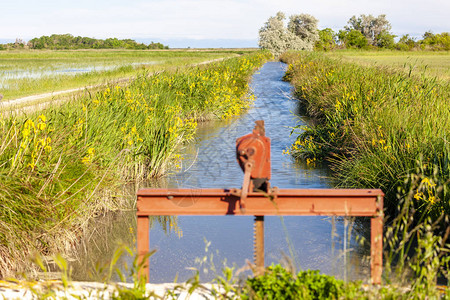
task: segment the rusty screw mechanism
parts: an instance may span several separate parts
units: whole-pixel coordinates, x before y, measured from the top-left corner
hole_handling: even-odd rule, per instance
[[[236,157],[239,164],[244,173],[244,178],[241,196],[241,209],[245,209],[245,202],[248,192],[257,191],[269,192],[270,187],[269,182],[271,175],[270,150],[270,138],[265,136],[264,120],[255,121],[256,125],[252,133],[241,137],[236,140]]]
[[[240,193],[235,191],[240,197],[240,209],[245,214],[245,203],[248,193],[253,192],[261,192],[268,193],[270,188],[269,182],[271,175],[270,152],[270,139],[265,136],[264,120],[258,120],[252,133],[241,137],[236,140],[236,157],[239,164],[244,173],[243,185]],[[264,216],[255,216],[254,223],[254,262],[256,266],[256,274],[261,275],[264,271]]]

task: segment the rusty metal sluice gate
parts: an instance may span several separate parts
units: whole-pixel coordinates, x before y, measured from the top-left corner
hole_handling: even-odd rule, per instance
[[[268,215],[275,216],[311,216],[316,215],[339,216],[362,216],[371,217],[371,283],[376,284],[381,284],[382,267],[383,213],[383,201],[384,193],[379,189],[279,189],[275,187],[270,187],[270,139],[265,136],[264,121],[257,121],[253,132],[236,140],[236,158],[244,173],[242,188],[220,189],[140,189],[137,194],[137,249],[140,262],[144,262],[144,267],[141,271],[140,276],[145,276],[149,281],[149,263],[147,254],[150,250],[149,225],[149,216],[169,215],[240,215],[255,216],[254,225],[255,234],[254,239],[254,262],[256,266],[256,273],[261,274],[264,270],[264,216]]]

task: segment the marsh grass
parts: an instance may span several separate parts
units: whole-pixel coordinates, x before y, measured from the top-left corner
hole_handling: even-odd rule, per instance
[[[284,79],[290,80],[296,88],[295,93],[307,115],[313,119],[309,127],[296,127],[298,138],[289,151],[295,157],[311,165],[324,159],[330,161],[338,187],[365,188],[380,188],[386,193],[385,204],[386,221],[385,232],[385,267],[384,280],[393,288],[379,290],[378,295],[389,298],[440,298],[436,286],[438,279],[448,282],[449,254],[450,250],[448,242],[449,231],[450,199],[449,193],[450,173],[449,163],[450,155],[448,138],[450,116],[448,107],[449,83],[435,78],[381,67],[368,67],[328,58],[316,53],[287,53],[282,59],[290,64]]]
[[[295,93],[308,115],[314,118],[316,124],[306,128],[297,128],[298,138],[290,150],[294,156],[311,163],[327,157],[331,162],[339,187],[381,188],[387,195],[385,203],[388,212],[395,212],[398,202],[396,195],[399,187],[407,192],[414,183],[406,180],[410,174],[415,174],[421,178],[415,186],[414,200],[420,212],[431,216],[435,219],[443,213],[448,215],[450,211],[448,184],[450,176],[450,152],[448,137],[450,130],[450,112],[448,108],[449,90],[449,83],[432,78],[416,76],[394,71],[381,67],[365,67],[327,58],[319,54],[307,54],[291,53],[284,56],[284,60],[290,64],[286,76],[294,85],[296,89]]]
[[[178,169],[182,158],[182,146],[192,140],[199,120],[215,118],[229,118],[243,112],[250,104],[252,98],[248,94],[248,81],[251,74],[269,55],[261,52],[217,63],[191,68],[182,68],[149,76],[145,71],[127,86],[110,86],[93,94],[38,112],[18,116],[0,117],[0,197],[3,207],[0,216],[0,238],[1,246],[0,277],[28,270],[27,257],[36,253],[48,255],[57,251],[63,253],[76,242],[83,226],[97,211],[117,209],[130,204],[111,200],[111,195],[117,192],[124,183],[162,175],[168,171]]]

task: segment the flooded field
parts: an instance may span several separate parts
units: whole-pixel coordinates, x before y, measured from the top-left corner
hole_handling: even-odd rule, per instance
[[[149,73],[173,67],[179,67],[237,55],[231,51],[173,51],[127,50],[62,50],[56,51],[44,50],[42,51],[0,51],[0,94],[4,95],[3,102],[25,96],[52,91],[57,91],[77,87],[82,87],[104,83],[111,80],[135,76],[145,68]]]

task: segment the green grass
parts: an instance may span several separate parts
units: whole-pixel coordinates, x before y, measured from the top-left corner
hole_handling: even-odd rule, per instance
[[[449,82],[427,77],[409,77],[406,73],[380,67],[368,67],[328,58],[316,53],[307,54],[291,53],[284,56],[284,60],[290,64],[287,76],[296,87],[296,94],[307,114],[316,120],[316,124],[306,128],[299,128],[299,137],[291,149],[294,156],[312,163],[316,160],[328,158],[331,162],[340,186],[366,188],[380,188],[387,194],[385,205],[390,214],[397,210],[398,199],[402,197],[412,188],[417,209],[423,213],[438,218],[442,213],[450,214],[450,195],[448,185],[450,177],[450,148],[448,134],[450,130],[450,111],[447,106],[450,95]]]
[[[268,57],[267,53],[256,52],[244,56],[206,65],[162,72],[151,76],[144,70],[127,86],[111,85],[95,93],[37,112],[10,118],[0,118],[0,197],[3,207],[0,213],[0,253],[5,259],[0,261],[0,277],[19,271],[28,266],[27,257],[34,253],[48,254],[57,251],[65,252],[69,239],[76,239],[80,229],[96,211],[112,209],[112,195],[119,193],[119,187],[125,183],[163,175],[169,169],[176,170],[182,158],[182,146],[193,138],[198,121],[219,118],[229,118],[240,114],[250,105],[252,96],[248,94],[248,81],[253,71]]]
[[[406,52],[400,51],[391,51],[387,50],[383,51],[347,50],[338,50],[336,51],[326,52],[326,55],[332,58],[340,58],[347,62],[354,62],[366,66],[383,66],[392,67],[397,70],[402,70],[408,73],[411,71],[414,75],[434,77],[445,80],[450,80],[450,52],[446,51],[410,51]]]
[[[161,51],[147,50],[143,51],[135,50],[69,50],[63,51],[37,50],[29,51],[0,51],[0,93],[4,96],[3,101],[14,99],[21,97],[42,93],[102,84],[115,79],[131,77],[136,75],[143,69],[153,72],[173,67],[178,67],[214,59],[234,56],[248,51],[234,51],[230,50],[216,51]],[[63,75],[57,72],[58,70],[71,69],[83,69],[95,67],[97,71],[74,75],[67,74]],[[23,78],[15,78],[19,75],[24,76],[23,71],[33,75]]]

